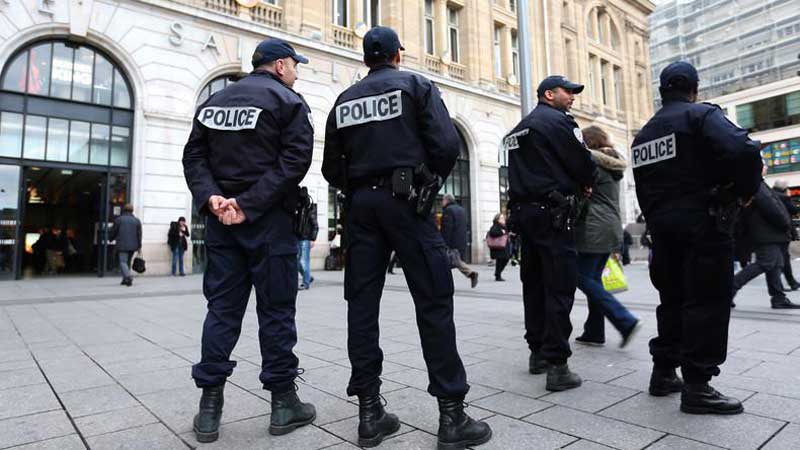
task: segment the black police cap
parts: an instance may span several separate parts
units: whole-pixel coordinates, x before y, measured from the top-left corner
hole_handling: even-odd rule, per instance
[[[253,67],[257,67],[263,64],[285,58],[290,57],[298,63],[305,64],[309,62],[307,58],[302,55],[297,53],[293,47],[286,41],[274,38],[272,39],[267,39],[258,44],[252,58],[252,63]]]
[[[372,58],[384,56],[391,57],[399,50],[406,50],[401,44],[397,33],[391,28],[382,26],[378,26],[369,30],[363,38],[363,49],[365,58]]]
[[[537,93],[538,97],[543,97],[545,92],[545,91],[554,89],[560,87],[569,90],[575,94],[581,93],[584,89],[584,85],[572,82],[565,77],[560,75],[553,75],[542,80],[537,89]]]
[[[698,71],[689,63],[682,61],[678,61],[669,64],[660,74],[660,88],[687,87],[696,86],[699,81]]]

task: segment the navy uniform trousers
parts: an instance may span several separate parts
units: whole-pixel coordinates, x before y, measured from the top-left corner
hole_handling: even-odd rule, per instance
[[[526,331],[525,338],[531,351],[542,355],[544,359],[553,363],[563,363],[572,355],[568,340],[572,330],[570,318],[577,282],[577,254],[572,231],[556,231],[553,227],[549,210],[535,204],[522,204],[514,208],[513,219],[520,232],[522,240],[521,280],[523,284],[523,299]]]
[[[704,383],[720,372],[718,367],[726,360],[730,308],[733,292],[733,270],[734,246],[731,236],[718,231],[713,221],[705,212],[693,213],[679,212],[670,217],[648,220],[648,227],[652,230],[653,244],[653,258],[650,270],[651,281],[659,292],[661,304],[656,308],[658,335],[650,341],[650,350],[655,366],[665,368],[680,367],[686,383]]]
[[[224,384],[237,364],[229,358],[240,336],[242,322],[251,292],[255,287],[262,366],[260,379],[265,389],[281,393],[293,389],[293,382],[297,374],[298,360],[293,351],[297,338],[295,322],[297,287],[296,239],[292,232],[290,215],[282,210],[272,210],[255,221],[233,226],[225,226],[212,216],[208,217],[206,233],[207,265],[202,286],[208,303],[208,312],[203,326],[201,362],[192,367],[192,376],[199,388]]]
[[[352,369],[351,377],[347,390],[348,395],[374,394],[379,392],[383,355],[379,345],[379,313],[381,297],[391,250],[395,250],[403,265],[403,269],[416,309],[416,319],[429,378],[428,392],[432,395],[445,398],[463,398],[469,389],[464,368],[456,347],[456,337],[453,316],[453,285],[446,245],[431,218],[424,219],[416,215],[414,207],[408,201],[394,198],[389,188],[367,186],[353,190],[346,220],[348,249],[345,273],[345,297],[348,302],[348,351]]]

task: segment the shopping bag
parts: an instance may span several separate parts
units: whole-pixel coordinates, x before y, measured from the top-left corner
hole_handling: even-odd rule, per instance
[[[603,271],[602,278],[603,285],[606,290],[607,291],[612,293],[621,292],[628,290],[628,286],[626,278],[618,261],[613,258],[609,258]]]
[[[132,270],[133,270],[138,273],[144,273],[146,270],[146,264],[144,259],[141,254],[142,253],[138,253],[134,258],[132,262]]]

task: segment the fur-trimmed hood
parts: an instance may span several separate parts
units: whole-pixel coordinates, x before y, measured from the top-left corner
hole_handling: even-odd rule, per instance
[[[620,157],[616,151],[611,148],[605,147],[595,150],[590,149],[591,155],[592,157],[599,166],[609,171],[616,172],[624,172],[628,165],[626,161]]]

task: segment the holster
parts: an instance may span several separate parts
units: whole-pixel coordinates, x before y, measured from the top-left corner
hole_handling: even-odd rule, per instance
[[[549,211],[551,219],[551,224],[554,230],[561,232],[571,229],[576,211],[574,204],[574,196],[567,197],[557,191],[551,191],[547,196]]]
[[[310,226],[312,201],[306,187],[298,188],[295,204],[293,211],[293,232],[298,238],[302,238],[306,229]]]
[[[723,234],[733,235],[737,221],[742,209],[742,205],[740,199],[731,191],[729,186],[717,186],[711,189],[711,198],[708,211],[709,215],[714,219],[717,230]]]
[[[440,176],[434,173],[422,162],[414,171],[414,177],[415,193],[411,197],[416,199],[416,214],[421,217],[426,218],[430,216],[436,196],[442,185],[442,180]]]

